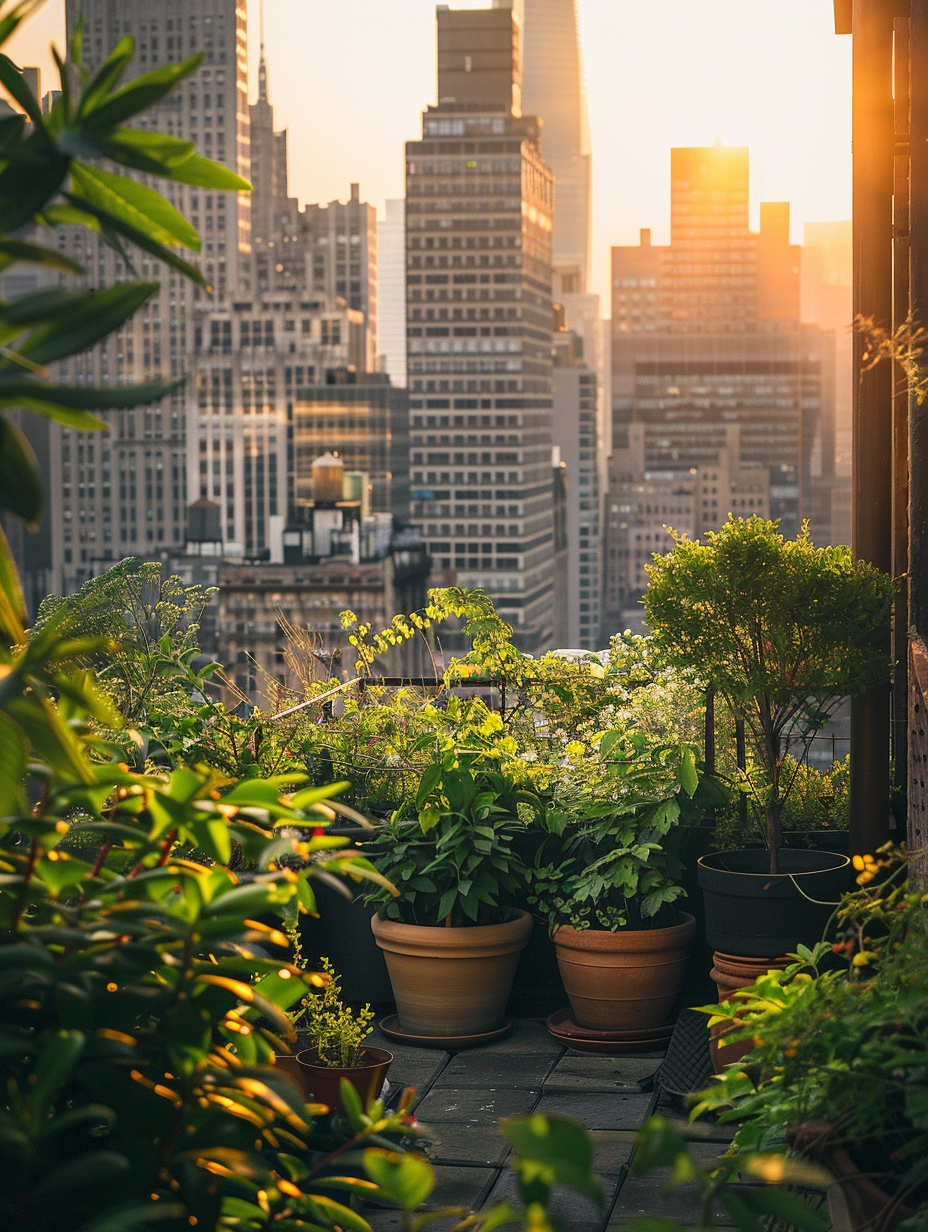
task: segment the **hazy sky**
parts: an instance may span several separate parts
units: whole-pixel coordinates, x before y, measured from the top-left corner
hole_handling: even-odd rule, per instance
[[[751,147],[753,216],[761,199],[792,202],[794,239],[801,240],[803,221],[850,217],[850,38],[834,36],[831,0],[578,0],[590,112],[594,173],[594,290],[608,291],[608,244],[636,242],[639,227],[651,226],[657,243],[666,240],[669,229],[669,147],[709,144],[714,140]],[[360,180],[362,196],[376,204],[403,193],[403,141],[419,135],[421,108],[435,100],[434,0],[265,0],[265,28],[271,92],[278,123],[290,129],[291,190],[306,202],[348,197],[348,183]],[[20,63],[40,63],[50,73],[46,48],[52,36],[61,41],[63,0],[50,0],[9,49]],[[257,52],[259,0],[248,0],[253,49]]]

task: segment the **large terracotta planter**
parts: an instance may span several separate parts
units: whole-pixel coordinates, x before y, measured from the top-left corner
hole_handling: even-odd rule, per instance
[[[394,1055],[388,1051],[374,1047],[362,1048],[360,1059],[363,1064],[348,1068],[330,1067],[318,1063],[318,1053],[313,1049],[308,1049],[298,1054],[297,1058],[301,1071],[303,1086],[307,1098],[325,1104],[334,1111],[345,1112],[341,1097],[340,1084],[342,1078],[348,1079],[357,1090],[365,1111],[369,1110],[382,1091],[388,1070]]]
[[[713,967],[710,974],[716,985],[720,1004],[731,999],[737,991],[752,985],[769,970],[785,968],[791,961],[788,957],[768,959],[725,954],[717,951],[713,956]],[[723,1037],[737,1028],[730,1023],[721,1022],[710,1027],[710,1052],[714,1069],[717,1074],[726,1066],[739,1061],[753,1049],[753,1037],[727,1044],[723,1042]]]
[[[666,1024],[683,982],[696,927],[693,916],[685,915],[682,924],[662,929],[612,932],[593,930],[578,931],[569,926],[559,927],[554,937],[560,971],[577,1026],[586,1028],[616,1031],[659,1027]]]
[[[531,935],[532,919],[526,911],[515,911],[514,918],[501,924],[445,928],[410,925],[374,916],[371,926],[377,943],[384,952],[396,1003],[399,1021],[404,1031],[422,1036],[451,1036],[474,1035],[501,1027],[519,956]]]

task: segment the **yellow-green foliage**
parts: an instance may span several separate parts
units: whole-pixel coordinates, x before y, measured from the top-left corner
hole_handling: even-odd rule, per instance
[[[323,1064],[335,1068],[351,1068],[358,1065],[364,1040],[371,1034],[374,1014],[368,1003],[355,1014],[341,999],[341,981],[329,959],[324,956],[321,960],[326,979],[321,991],[306,997],[302,1003],[305,1013],[298,1023]]]

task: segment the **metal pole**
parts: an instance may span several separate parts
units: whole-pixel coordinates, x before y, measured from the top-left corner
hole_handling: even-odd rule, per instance
[[[909,468],[912,479],[909,495],[909,562],[908,595],[910,651],[910,743],[908,797],[908,826],[909,872],[913,883],[923,890],[928,888],[928,728],[926,721],[925,644],[928,639],[928,401],[920,405],[912,395],[909,406]],[[910,196],[910,312],[914,328],[928,327],[928,0],[911,0],[910,55],[913,68],[910,87],[911,132]]]
[[[892,213],[894,140],[892,87],[894,11],[888,0],[853,0],[853,184],[854,312],[887,329],[892,325]],[[863,372],[864,337],[854,333],[853,475],[853,521],[852,544],[855,556],[889,572],[892,567],[892,365],[885,363]],[[872,687],[865,695],[851,700],[850,847],[851,853],[873,852],[889,836],[890,684]]]
[[[893,454],[892,575],[901,582],[894,606],[892,641],[892,752],[894,789],[904,795],[907,782],[908,736],[908,606],[905,582],[908,572],[908,437],[909,401],[907,377],[899,365],[893,364],[892,450]],[[909,317],[909,245],[910,23],[908,17],[897,17],[894,22],[894,137],[893,260],[893,330],[903,326]]]

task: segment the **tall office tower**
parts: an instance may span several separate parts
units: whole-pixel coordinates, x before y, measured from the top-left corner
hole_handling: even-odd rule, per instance
[[[544,156],[556,179],[556,198],[553,239],[554,292],[558,300],[586,291],[590,256],[591,210],[591,159],[589,129],[575,0],[525,0],[522,89],[522,110],[541,118]],[[568,312],[568,326],[576,328]]]
[[[836,445],[836,473],[840,476],[850,476],[851,448],[851,412],[853,377],[852,354],[852,229],[850,220],[834,222],[807,222],[804,227],[804,237],[801,252],[801,308],[802,320],[835,332],[837,365],[835,429]]]
[[[299,232],[299,201],[289,195],[288,130],[275,130],[274,110],[269,98],[267,65],[262,44],[258,74],[258,99],[250,107],[250,179],[253,186],[251,197],[252,253],[246,275],[241,281],[241,292],[261,295],[280,290],[299,291],[305,284],[305,258]]]
[[[552,508],[551,243],[554,180],[541,154],[539,120],[520,114],[520,25],[511,9],[455,10],[438,7],[438,103],[424,112],[422,139],[407,143],[406,208],[408,375],[411,427],[413,520],[420,523],[437,569],[456,569],[460,585],[487,589],[526,650],[549,649],[552,635],[554,529]]]
[[[386,372],[395,386],[405,387],[407,382],[406,365],[406,309],[405,200],[388,198],[385,202],[385,215],[377,225],[378,322],[378,343],[380,354],[380,370]]]
[[[718,489],[717,522],[750,508],[757,467],[766,469],[770,512],[787,536],[795,535],[806,517],[817,541],[831,541],[842,497],[834,478],[834,335],[800,320],[799,248],[789,242],[789,204],[762,203],[759,234],[749,229],[748,151],[718,146],[672,151],[671,245],[652,246],[649,231],[642,232],[640,245],[612,250],[612,447],[614,458],[629,448],[629,433],[635,425],[643,427],[641,472],[621,478],[613,465],[608,502],[605,594],[609,621],[619,619],[615,603],[636,602],[633,562],[622,565],[627,584],[608,575],[619,559],[614,541],[629,500],[614,484],[688,483],[690,471],[704,475],[716,468],[735,476]],[[738,454],[722,466],[719,458],[732,451],[729,428],[738,426]],[[698,533],[711,528],[699,504]]]
[[[712,147],[671,149],[671,244],[665,255],[662,290],[666,303],[667,329],[687,333],[746,332],[754,329],[757,316],[755,241],[749,230],[749,152],[747,147],[723,147],[719,141]]]
[[[305,256],[307,289],[311,289],[312,297],[333,302],[338,298],[344,299],[350,308],[364,313],[368,334],[365,371],[375,371],[378,352],[378,280],[376,207],[361,201],[359,184],[351,183],[349,202],[335,200],[326,204],[307,204],[300,216],[300,234]]]
[[[601,493],[599,460],[598,383],[596,374],[584,361],[582,338],[566,327],[562,308],[556,304],[553,343],[553,436],[566,469],[567,489],[566,501],[567,581],[565,601],[567,624],[565,644],[570,648],[599,649],[601,563],[600,542]]]
[[[155,406],[103,413],[107,432],[76,432],[53,424],[49,430],[48,520],[51,532],[51,586],[67,592],[124,555],[134,553],[151,557],[178,549],[185,536],[185,406],[190,394],[184,388]],[[82,19],[85,64],[91,74],[124,34],[135,36],[136,54],[130,72],[141,74],[202,51],[205,60],[196,74],[140,120],[142,126],[196,142],[197,150],[248,178],[250,165],[245,6],[241,0],[120,0],[66,0],[68,36]],[[136,266],[139,276],[160,280],[162,292],[123,328],[92,351],[58,365],[57,376],[77,383],[116,384],[183,375],[192,341],[194,307],[208,298],[183,277],[138,253]],[[200,229],[204,245],[197,261],[220,298],[234,289],[250,246],[250,205],[247,195],[208,192],[184,185],[169,185],[164,194]],[[132,275],[118,256],[93,233],[74,227],[62,229],[60,244],[87,269],[83,285],[103,286]]]

